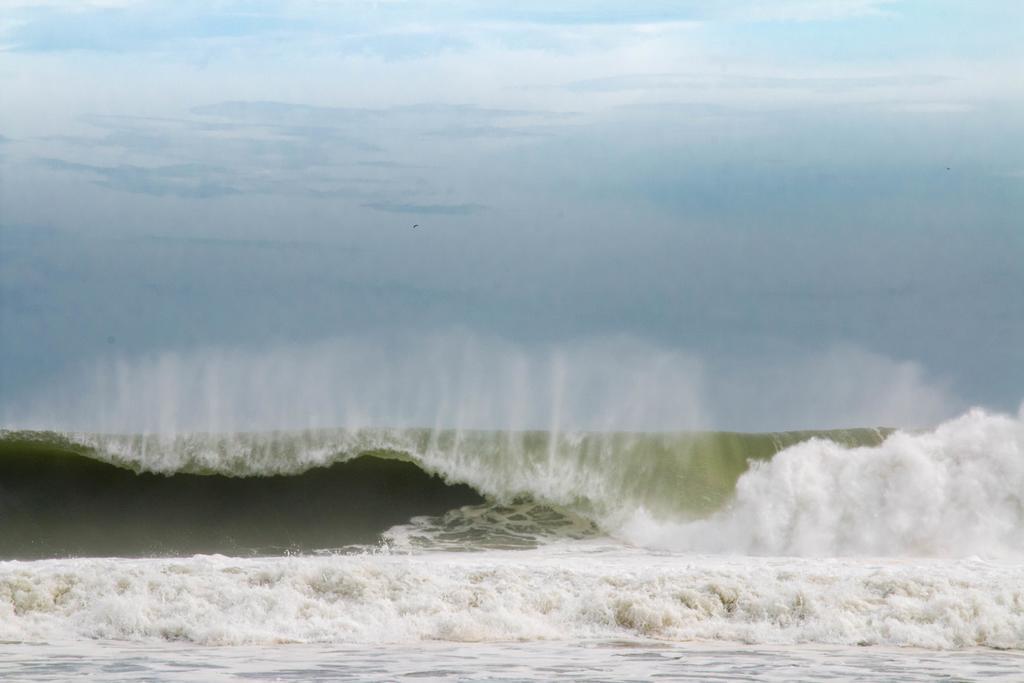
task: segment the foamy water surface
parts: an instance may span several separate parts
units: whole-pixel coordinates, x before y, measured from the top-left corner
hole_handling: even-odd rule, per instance
[[[905,646],[938,649],[989,648],[1024,649],[1024,566],[975,560],[937,560],[765,558],[663,554],[618,548],[595,542],[580,542],[562,547],[528,551],[260,558],[244,559],[216,556],[164,559],[77,559],[3,563],[0,568],[0,640],[44,643],[68,640],[181,641],[204,645],[303,643],[413,644],[432,641],[473,642],[614,639],[648,639],[661,642],[722,641],[772,645],[815,644]]]
[[[404,462],[401,478],[438,489],[466,483],[486,502],[417,518],[381,531],[379,544],[275,556],[66,557],[0,563],[0,669],[25,680],[59,680],[82,676],[176,680],[278,679],[577,680],[752,678],[764,679],[930,680],[941,674],[970,679],[1019,680],[1024,661],[1024,564],[1020,559],[1024,480],[1024,418],[973,411],[927,432],[835,433],[858,442],[848,446],[821,435],[587,436],[536,434],[389,432],[362,474],[376,482],[387,462]],[[108,450],[82,450],[65,436],[9,434],[7,448],[72,449],[71,463],[91,462],[92,486],[113,477],[111,461],[144,470],[203,471],[227,481],[260,480],[236,465],[257,462],[280,478],[366,452],[365,444],[343,450],[293,437],[204,437],[183,441],[125,437],[93,441]],[[702,516],[677,500],[691,495],[690,475],[732,491],[715,510]],[[45,490],[49,470],[26,469],[27,491]],[[768,450],[752,464],[733,456],[734,440],[745,454],[761,444]]]
[[[298,645],[221,648],[175,644],[73,643],[62,645],[0,644],[0,675],[27,681],[56,681],[89,677],[100,680],[209,681],[269,680],[274,681],[354,681],[377,680],[455,681],[530,681],[565,680],[588,681],[667,680],[676,681],[739,680],[778,681],[807,680],[863,681],[896,680],[909,682],[947,680],[1019,681],[1024,659],[1020,653],[979,650],[948,652],[914,649],[819,646],[749,646],[708,642],[680,643],[654,643],[642,641],[595,641],[579,643],[545,641],[471,644],[425,643],[407,647]]]

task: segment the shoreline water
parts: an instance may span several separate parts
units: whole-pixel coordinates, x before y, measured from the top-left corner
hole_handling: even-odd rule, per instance
[[[0,644],[0,676],[11,676],[24,681],[61,681],[80,676],[112,681],[145,679],[171,683],[251,680],[308,681],[416,680],[421,681],[521,681],[544,680],[615,681],[649,679],[706,681],[711,678],[769,681],[816,680],[871,681],[896,679],[912,683],[943,679],[1017,682],[1024,665],[1022,653],[975,650],[940,652],[911,648],[796,646],[757,646],[695,642],[679,644],[610,641],[556,642],[535,643],[456,644],[430,643],[399,647],[281,645],[273,647],[240,646],[215,648],[176,644],[136,644],[101,642],[36,645]]]

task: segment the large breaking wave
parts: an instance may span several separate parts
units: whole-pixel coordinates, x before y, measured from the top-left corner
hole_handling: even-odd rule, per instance
[[[773,555],[1014,556],[1024,544],[1024,429],[1021,418],[974,411],[926,432],[890,432],[873,429],[765,434],[703,433],[664,434],[511,432],[410,429],[329,430],[225,435],[132,436],[17,432],[3,433],[2,550],[7,557],[58,554],[138,554],[162,548],[167,552],[336,548],[380,539],[419,546],[505,547],[533,544],[560,537],[605,534],[643,546],[679,550]],[[71,530],[76,526],[104,529],[101,543]],[[55,490],[66,491],[64,509],[52,504]]]
[[[944,649],[976,646],[1024,650],[1024,575],[1018,549],[1024,546],[1024,418],[973,411],[927,432],[865,430],[751,435],[722,433],[638,434],[376,430],[223,435],[135,436],[6,432],[0,438],[0,544],[6,557],[63,556],[58,559],[0,562],[0,639],[33,642],[86,638],[203,643],[409,643],[427,640],[644,639],[913,646]],[[189,557],[69,558],[62,555],[178,555],[194,551],[230,553]]]
[[[0,438],[0,510],[0,551],[10,557],[68,555],[311,550],[371,543],[392,526],[411,521],[410,533],[391,535],[421,546],[501,547],[534,543],[567,533],[580,534],[598,528],[608,531],[638,508],[668,519],[694,519],[723,505],[751,459],[762,459],[814,435],[802,432],[756,435],[721,433],[665,434],[612,434],[364,429],[232,434],[110,435],[7,431]],[[882,434],[872,429],[821,433],[848,444],[879,442]]]

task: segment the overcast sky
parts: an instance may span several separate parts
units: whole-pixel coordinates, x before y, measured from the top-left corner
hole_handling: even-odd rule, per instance
[[[1024,4],[1016,2],[830,0],[512,3],[296,0],[275,2],[1,1],[0,6],[0,374],[4,420],[13,425],[56,395],[89,395],[114,362],[139,384],[161,356],[201,375],[214,349],[243,381],[242,358],[265,370],[269,362],[364,388],[382,382],[376,370],[415,355],[405,379],[424,390],[423,367],[460,360],[429,350],[469,339],[482,356],[479,372],[566,372],[570,394],[600,378],[644,376],[655,419],[639,419],[636,402],[613,427],[775,429],[871,422],[927,424],[971,405],[1016,411],[1024,392]],[[670,359],[660,383],[649,358]],[[425,420],[422,406],[389,420]],[[275,392],[302,392],[282,379]],[[607,399],[590,412],[609,415]]]

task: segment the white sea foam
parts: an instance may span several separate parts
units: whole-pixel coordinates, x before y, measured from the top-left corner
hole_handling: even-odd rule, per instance
[[[679,641],[698,639],[769,643],[887,644],[946,649],[972,646],[1024,649],[1024,567],[969,561],[919,560],[915,562],[704,557],[582,550],[578,543],[572,554],[548,551],[459,555],[300,557],[246,560],[209,555],[185,559],[106,560],[87,559],[0,563],[0,640],[55,642],[68,639],[177,640],[207,644],[302,642],[339,643],[409,643],[421,641],[489,641],[641,637]]]
[[[894,433],[877,447],[844,448],[828,440],[812,439],[779,452],[769,462],[757,463],[738,481],[734,504],[708,519],[692,522],[655,519],[640,509],[621,525],[619,533],[645,546],[718,552],[828,556],[843,555],[930,556],[1020,556],[1024,549],[1024,412],[1016,417],[989,414],[976,410],[925,433]]]

